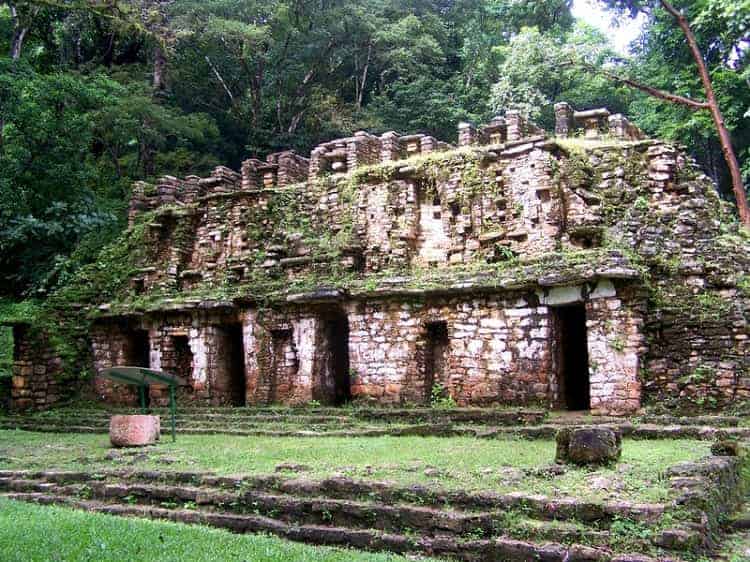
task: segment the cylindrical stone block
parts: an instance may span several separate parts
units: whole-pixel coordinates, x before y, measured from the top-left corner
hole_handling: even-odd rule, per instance
[[[151,415],[112,415],[110,422],[110,427],[109,432],[111,444],[115,447],[124,447],[141,446],[153,444],[159,439],[160,431],[160,417]]]

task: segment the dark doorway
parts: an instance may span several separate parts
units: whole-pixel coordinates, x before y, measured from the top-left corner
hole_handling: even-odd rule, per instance
[[[333,405],[341,405],[351,400],[350,362],[349,357],[349,324],[345,313],[337,311],[326,317],[324,321],[325,339],[327,345],[328,367],[332,384],[332,392],[330,398]]]
[[[558,374],[557,378],[558,388],[558,394],[562,406],[571,411],[584,410],[590,409],[590,384],[589,377],[586,320],[586,313],[584,304],[558,307],[554,308],[556,329]]]
[[[425,402],[431,402],[433,389],[436,384],[444,384],[445,382],[447,352],[449,344],[447,323],[442,321],[427,323],[426,328],[424,359],[425,387]]]
[[[245,354],[244,349],[243,329],[241,324],[230,324],[222,327],[225,339],[224,359],[225,388],[223,389],[230,404],[234,406],[244,406],[246,402]]]
[[[150,368],[150,350],[149,333],[145,330],[134,329],[124,333],[122,364],[128,366]],[[142,405],[146,407],[150,406],[150,394],[147,390],[142,397]],[[127,390],[123,389],[123,392],[130,392],[132,389]],[[137,390],[133,398],[138,396]]]
[[[172,338],[174,351],[174,366],[177,376],[182,378],[188,381],[192,380],[193,366],[193,354],[189,344],[189,340],[188,336],[179,335]]]
[[[125,349],[125,364],[128,366],[133,366],[146,368],[150,368],[150,357],[149,334],[147,330],[135,330],[129,334]]]
[[[287,398],[286,394],[291,386],[293,376],[297,369],[296,351],[294,347],[293,332],[291,329],[275,329],[271,331],[271,367],[268,380],[268,395],[267,403],[272,404],[283,399]],[[282,387],[288,389],[280,396],[279,388]]]

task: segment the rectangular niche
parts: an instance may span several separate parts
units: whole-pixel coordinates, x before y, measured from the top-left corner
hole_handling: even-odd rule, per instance
[[[420,183],[417,188],[418,219],[419,217],[416,245],[416,249],[419,260],[426,265],[435,266],[446,263],[450,243],[450,239],[445,229],[443,217],[443,208],[440,196],[436,188]]]
[[[437,384],[445,386],[447,382],[447,362],[449,345],[449,341],[447,323],[443,321],[426,323],[424,335],[424,363],[423,367],[424,373],[425,402],[431,401],[433,387]]]
[[[148,368],[150,367],[150,343],[148,330],[132,330],[125,335],[125,340],[123,348],[123,361],[124,365],[129,366]]]
[[[174,370],[174,374],[186,381],[190,381],[192,378],[194,362],[194,357],[190,345],[189,339],[187,335],[175,335],[171,337],[172,341],[173,351],[172,365]]]
[[[294,382],[298,369],[298,360],[293,338],[293,332],[291,328],[271,330],[271,355],[268,385],[268,403],[285,402],[289,401]]]

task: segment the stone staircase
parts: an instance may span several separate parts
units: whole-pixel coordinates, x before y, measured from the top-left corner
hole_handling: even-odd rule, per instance
[[[551,562],[647,562],[664,559],[679,560],[679,550],[686,546],[669,540],[669,529],[626,538],[613,527],[627,525],[656,529],[668,505],[657,504],[602,503],[517,494],[445,492],[418,486],[401,487],[388,483],[336,478],[313,480],[275,475],[238,478],[202,473],[181,473],[115,470],[102,473],[62,472],[0,471],[0,494],[11,499],[42,504],[58,504],[89,511],[207,525],[242,533],[269,533],[292,540],[321,545],[338,545],[362,549],[420,555],[443,556],[466,561],[516,561],[541,560]],[[627,553],[653,552],[667,559]]]
[[[386,409],[346,408],[271,408],[187,407],[179,410],[177,416],[177,432],[183,434],[217,434],[259,436],[338,436],[351,437],[420,435],[443,436],[467,436],[485,438],[516,436],[531,438],[553,438],[560,427],[585,424],[604,424],[618,427],[627,436],[642,438],[673,438],[714,439],[719,432],[739,438],[750,438],[750,427],[743,427],[741,418],[730,416],[698,416],[694,417],[648,416],[630,419],[573,415],[549,415],[543,410],[398,408]],[[106,433],[112,413],[137,413],[137,410],[120,409],[66,408],[26,415],[0,416],[0,429],[16,429],[47,432]],[[157,408],[152,412],[162,416],[162,431],[169,432],[169,411]]]

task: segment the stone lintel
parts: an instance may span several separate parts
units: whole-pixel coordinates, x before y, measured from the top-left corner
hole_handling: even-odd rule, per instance
[[[609,110],[605,108],[600,108],[596,109],[582,111],[574,111],[574,118],[577,120],[581,120],[595,118],[606,118],[610,116]]]

